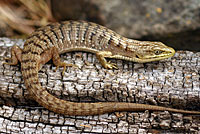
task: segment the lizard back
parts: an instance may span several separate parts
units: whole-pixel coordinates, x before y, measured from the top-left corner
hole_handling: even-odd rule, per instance
[[[116,46],[120,44],[124,43],[129,40],[128,39],[105,27],[91,22],[79,21],[67,21],[65,22],[57,23],[53,23],[38,29],[33,33],[30,36],[25,43],[24,47],[31,44],[31,45],[35,45],[40,53],[53,46],[55,46],[59,49],[59,53],[63,53],[73,51],[89,51],[93,53],[104,50],[108,50],[112,44]],[[30,51],[31,47],[29,47]]]

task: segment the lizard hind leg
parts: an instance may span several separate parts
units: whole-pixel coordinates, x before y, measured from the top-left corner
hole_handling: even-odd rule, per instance
[[[21,61],[22,50],[19,46],[16,45],[12,46],[11,51],[11,58],[7,58],[7,57],[3,59],[8,60],[8,62],[4,62],[3,64],[13,65],[17,65],[19,61],[20,63]]]
[[[54,47],[52,49],[52,58],[53,62],[56,67],[57,68],[53,71],[56,71],[59,67],[63,67],[62,75],[64,75],[64,73],[66,69],[67,65],[69,67],[78,67],[76,65],[67,63],[61,61],[60,58],[58,48]]]

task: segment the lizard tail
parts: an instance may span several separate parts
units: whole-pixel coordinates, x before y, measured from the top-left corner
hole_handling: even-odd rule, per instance
[[[96,115],[114,111],[113,110],[112,107],[116,106],[115,105],[115,103],[106,103],[106,105],[103,105],[105,104],[100,102],[98,103],[82,103],[72,102],[64,100],[62,100],[52,95],[44,88],[41,85],[38,78],[38,72],[36,66],[37,64],[33,60],[30,62],[22,62],[21,68],[22,72],[22,73],[26,87],[28,90],[30,94],[34,99],[37,102],[42,106],[49,110],[54,112],[57,113],[65,115]]]
[[[180,110],[176,109],[157,106],[142,104],[131,103],[115,102],[109,102],[89,103],[82,103],[72,102],[64,100],[62,100],[48,93],[46,89],[42,87],[39,81],[38,76],[38,72],[36,66],[37,66],[36,62],[32,61],[31,62],[27,61],[29,62],[22,62],[22,74],[24,78],[25,84],[30,93],[35,100],[41,105],[47,109],[56,113],[59,113],[65,115],[96,115],[113,112],[118,111],[142,111],[146,110],[161,111],[168,111],[181,113],[192,114],[199,114],[200,116],[200,112],[196,111],[192,111]]]
[[[131,103],[127,103],[119,102],[121,103],[116,103],[115,108],[116,111],[143,111],[147,110],[154,111],[166,111],[178,113],[191,114],[193,114],[200,115],[200,111],[192,111],[177,109],[164,107],[152,105],[143,104]]]

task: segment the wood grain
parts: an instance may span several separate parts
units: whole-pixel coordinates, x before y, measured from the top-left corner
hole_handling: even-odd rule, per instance
[[[54,66],[51,63],[44,65],[43,69],[38,73],[43,86],[46,87],[49,92],[58,97],[67,100],[79,102],[113,101],[128,102],[133,102],[158,105],[189,110],[199,110],[200,104],[199,98],[200,86],[199,80],[200,60],[200,52],[195,53],[187,51],[178,51],[172,59],[152,63],[140,64],[118,60],[112,60],[118,64],[119,70],[107,70],[102,68],[95,55],[88,53],[70,53],[62,55],[62,59],[67,62],[74,63],[78,65],[81,69],[68,68],[64,77],[61,76],[62,69],[53,73]],[[82,132],[101,133],[110,133],[151,132],[190,132],[200,132],[199,120],[199,116],[185,115],[166,112],[122,112],[109,114],[105,114],[98,116],[63,116],[49,111],[40,106],[29,98],[29,94],[23,84],[23,81],[21,77],[20,66],[2,66],[3,58],[10,55],[9,47],[14,44],[23,45],[23,41],[5,38],[1,38],[0,43],[1,48],[0,55],[0,77],[1,81],[0,86],[0,102],[2,105],[0,109],[0,124],[3,124],[0,129],[3,133],[18,132],[46,132],[52,133],[59,132],[71,132],[78,133]],[[10,103],[10,106],[5,105]]]

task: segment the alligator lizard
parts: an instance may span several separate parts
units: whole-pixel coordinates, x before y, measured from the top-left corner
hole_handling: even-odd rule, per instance
[[[196,114],[200,114],[200,111],[188,111],[151,105],[143,104],[120,102],[109,102],[87,103],[80,103],[67,101],[59,99],[52,95],[47,92],[40,84],[38,76],[38,72],[42,66],[42,65],[52,59],[57,69],[59,66],[64,68],[62,73],[63,75],[67,66],[74,66],[71,64],[66,64],[60,60],[59,54],[67,52],[76,51],[83,51],[90,52],[95,54],[104,68],[111,69],[115,69],[118,67],[113,63],[107,62],[106,58],[112,58],[125,60],[135,62],[141,63],[155,61],[165,59],[173,56],[175,52],[174,49],[167,46],[160,42],[140,41],[130,39],[126,38],[103,26],[94,23],[81,21],[65,21],[67,22],[56,23],[50,24],[38,29],[30,35],[30,36],[26,41],[23,50],[16,45],[12,47],[11,52],[11,58],[5,58],[10,61],[3,64],[15,65],[18,64],[18,61],[21,62],[21,70],[24,80],[26,88],[28,89],[32,97],[41,105],[49,110],[62,114],[67,115],[95,115],[112,112],[119,111],[142,111],[146,110],[161,111],[167,111],[183,113]]]

